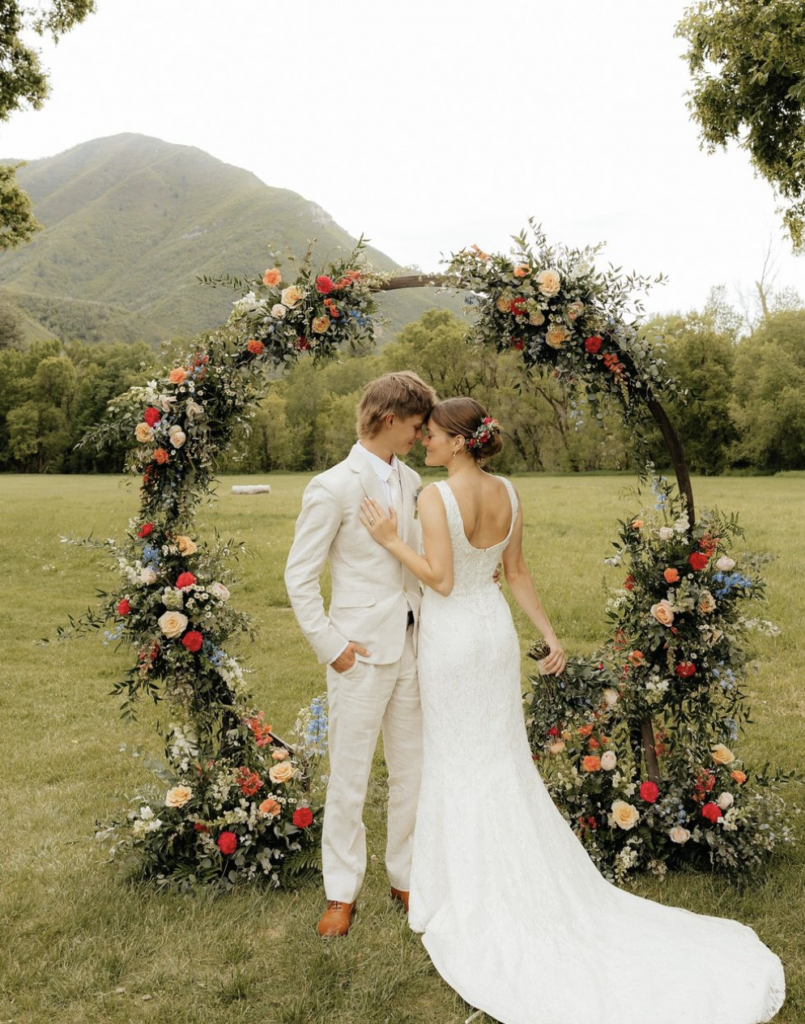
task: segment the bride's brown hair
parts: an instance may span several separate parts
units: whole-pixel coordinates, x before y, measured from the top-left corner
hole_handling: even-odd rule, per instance
[[[429,419],[451,435],[463,437],[466,443],[473,437],[488,415],[483,406],[471,397],[455,397],[438,402],[432,409]],[[489,437],[487,441],[474,447],[467,446],[467,450],[476,461],[485,460],[497,454],[502,450],[503,443],[499,430],[489,431]]]

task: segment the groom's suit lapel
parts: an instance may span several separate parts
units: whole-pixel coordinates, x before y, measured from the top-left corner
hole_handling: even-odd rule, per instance
[[[383,509],[387,511],[388,503],[383,485],[365,457],[353,447],[347,459],[347,463],[352,471],[358,474],[361,489],[366,496],[374,499]]]

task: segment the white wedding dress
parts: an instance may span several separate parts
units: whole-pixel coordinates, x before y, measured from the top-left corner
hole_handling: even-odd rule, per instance
[[[783,965],[750,928],[732,920],[698,915],[628,894],[603,878],[552,801],[533,762],[525,730],[521,699],[519,646],[508,604],[490,577],[510,537],[486,551],[472,547],[465,535],[459,507],[447,482],[438,485],[447,511],[454,553],[454,589],[447,598],[427,589],[421,609],[419,673],[424,720],[424,763],[414,842],[409,918],[444,980],[474,1007],[505,1024],[754,1024],[771,1020],[785,1000]],[[505,481],[516,516],[516,493]]]

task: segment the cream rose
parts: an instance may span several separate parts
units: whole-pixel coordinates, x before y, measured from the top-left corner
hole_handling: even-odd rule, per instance
[[[561,280],[557,270],[549,269],[540,272],[536,277],[536,282],[539,289],[542,294],[549,298],[553,297],[558,294],[561,286]]]
[[[227,601],[230,597],[230,592],[227,587],[219,582],[213,582],[208,589],[210,593],[220,601]]]
[[[610,688],[606,688],[603,692],[604,703],[609,707],[613,707],[618,701],[620,696],[617,690]]]
[[[145,422],[137,423],[135,430],[135,436],[137,441],[143,443],[149,442],[153,439],[154,433],[152,428]]]
[[[196,553],[198,549],[196,544],[189,537],[182,535],[178,535],[174,538],[179,551],[182,556],[188,556]]]
[[[725,555],[720,557],[716,562],[716,567],[719,571],[728,572],[734,568],[736,563],[733,559]]]
[[[670,527],[664,526],[659,529],[658,534],[660,539],[664,541],[668,541],[672,538],[674,534],[674,530]]]
[[[180,428],[171,432],[169,436],[169,439],[172,446],[177,449],[183,446],[186,441],[186,435]]]
[[[510,296],[500,295],[496,301],[496,307],[498,311],[503,313],[511,311],[511,300]]]
[[[570,333],[565,327],[555,324],[548,328],[546,335],[546,344],[555,349],[561,349],[570,338]]]
[[[540,311],[533,311],[529,316],[528,321],[530,325],[535,326],[540,326],[545,323],[545,318],[544,314]]]
[[[313,319],[311,327],[314,333],[323,334],[328,330],[331,322],[328,316],[321,316]]]
[[[140,574],[140,582],[146,585],[151,585],[157,582],[157,574],[151,567],[144,567]]]
[[[651,606],[650,611],[651,615],[661,624],[667,626],[671,626],[674,620],[674,608],[666,598]]]
[[[715,610],[716,604],[714,597],[709,591],[705,591],[700,594],[698,605],[698,611],[703,614],[710,614]]]
[[[717,744],[712,750],[713,759],[716,764],[723,765],[731,764],[735,759],[733,752],[723,744]]]
[[[281,762],[271,767],[269,771],[270,780],[275,783],[287,783],[293,778],[295,769],[292,763],[288,762]]]
[[[285,318],[287,311],[287,307],[280,303],[276,303],[271,309],[271,316],[276,319],[281,319]]]
[[[284,289],[281,293],[281,300],[283,305],[290,308],[294,306],[303,298],[303,294],[299,288],[293,285]]]
[[[565,749],[565,741],[559,740],[552,743],[548,748],[548,749],[551,754],[557,754],[563,752]]]
[[[724,791],[720,793],[716,802],[719,808],[724,811],[728,810],[734,803],[734,797],[731,793]]]
[[[180,808],[186,805],[190,800],[192,796],[192,788],[185,786],[178,786],[169,790],[166,795],[165,804],[169,807]]]
[[[204,411],[202,406],[191,399],[186,405],[186,414],[188,418],[192,420],[200,418],[203,414]]]
[[[182,634],[188,625],[188,620],[186,616],[177,611],[169,610],[164,613],[157,621],[164,635],[170,638],[176,638]]]
[[[609,771],[613,770],[617,764],[617,759],[616,754],[612,751],[605,751],[601,757],[601,765],[602,769]]]
[[[672,842],[682,845],[688,841],[691,835],[690,831],[680,826],[675,826],[670,829],[668,835]]]
[[[620,800],[615,800],[611,806],[611,816],[617,826],[625,830],[629,830],[634,827],[639,819],[639,813],[635,807],[627,802]]]
[[[276,748],[272,753],[272,758],[276,761],[282,761],[286,760],[289,756],[288,750],[281,748]]]

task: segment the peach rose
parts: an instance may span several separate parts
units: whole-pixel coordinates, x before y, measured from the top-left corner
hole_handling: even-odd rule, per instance
[[[738,785],[742,785],[746,782],[747,776],[743,771],[736,769],[731,772],[731,777]]]
[[[536,282],[539,289],[543,295],[549,298],[553,297],[558,294],[561,284],[561,280],[557,270],[549,269],[540,272],[536,277]]]
[[[670,829],[668,835],[672,842],[682,845],[688,841],[691,835],[690,831],[680,826],[675,826]]]
[[[147,586],[156,583],[158,578],[157,573],[150,567],[145,567],[141,570],[140,577],[140,582]]]
[[[540,326],[545,323],[545,318],[544,314],[540,311],[533,311],[529,316],[528,323],[533,326]]]
[[[180,385],[187,379],[187,371],[180,367],[172,370],[169,375],[169,382]]]
[[[323,334],[328,330],[331,322],[327,316],[321,316],[313,319],[312,324],[312,329],[314,333]]]
[[[642,519],[637,518],[632,521],[631,526],[634,529],[639,529],[643,527],[644,523]]]
[[[705,591],[700,594],[698,605],[698,611],[703,614],[710,614],[715,610],[716,604],[714,597],[709,591]]]
[[[303,298],[303,294],[299,288],[293,285],[284,289],[281,294],[281,300],[284,305],[289,308],[294,306]]]
[[[263,282],[266,286],[271,287],[278,285],[281,281],[281,271],[277,268],[270,268],[265,271],[263,278]]]
[[[161,465],[166,464],[169,460],[169,454],[165,449],[160,447],[154,450],[153,454],[153,458],[156,463]]]
[[[674,620],[674,611],[673,607],[668,600],[664,599],[659,602],[651,606],[650,611],[651,615],[661,624],[667,626],[671,626]]]
[[[546,336],[546,344],[556,350],[561,349],[570,338],[570,333],[565,327],[555,324],[548,328]]]
[[[178,548],[179,552],[182,556],[188,556],[196,553],[198,549],[197,546],[188,536],[178,535],[175,538],[175,542]]]
[[[615,800],[611,806],[611,816],[615,824],[619,827],[625,830],[629,830],[634,827],[639,819],[639,813],[635,807],[627,802],[622,800]]]
[[[190,800],[192,796],[192,788],[185,786],[176,786],[167,792],[165,800],[165,804],[169,807],[180,808],[186,805]]]
[[[225,602],[231,597],[228,587],[217,581],[212,583],[208,589],[211,594],[219,600]]]
[[[497,298],[496,307],[499,312],[506,313],[511,311],[511,300],[505,296],[502,295]]]
[[[182,634],[188,625],[188,620],[186,616],[176,611],[169,610],[165,612],[158,620],[158,624],[164,635],[170,638],[176,638]]]
[[[587,755],[582,760],[582,766],[583,770],[590,773],[600,771],[602,767],[601,759],[597,756],[593,755]]]
[[[559,740],[552,743],[548,748],[549,752],[552,754],[556,754],[560,753],[564,751],[566,746],[565,741]]]
[[[680,577],[678,570],[672,567],[666,569],[663,574],[665,581],[670,584],[674,583],[679,581]]]
[[[266,798],[259,806],[259,811],[264,814],[273,817],[279,816],[281,812],[281,806],[274,798]]]
[[[283,748],[277,748],[272,753],[272,758],[277,761],[283,761],[289,757],[289,751]]]
[[[177,449],[183,446],[186,441],[186,434],[180,429],[170,431],[169,439],[172,446]]]
[[[531,268],[526,264],[520,264],[515,267],[514,272],[514,276],[518,278],[522,278],[527,276]]]
[[[293,764],[289,762],[281,762],[271,767],[269,771],[270,780],[275,783],[287,783],[293,778],[295,770]]]
[[[712,750],[713,759],[717,765],[727,765],[731,763],[735,760],[735,756],[731,750],[723,744],[717,744]]]
[[[135,430],[135,436],[137,441],[143,443],[149,442],[153,439],[154,433],[152,428],[145,422],[137,423]]]
[[[606,751],[601,757],[601,765],[602,769],[609,771],[613,770],[617,764],[617,755],[612,751]]]
[[[629,654],[628,659],[631,664],[636,666],[641,664],[644,660],[644,656],[642,652],[638,650],[634,650]]]

